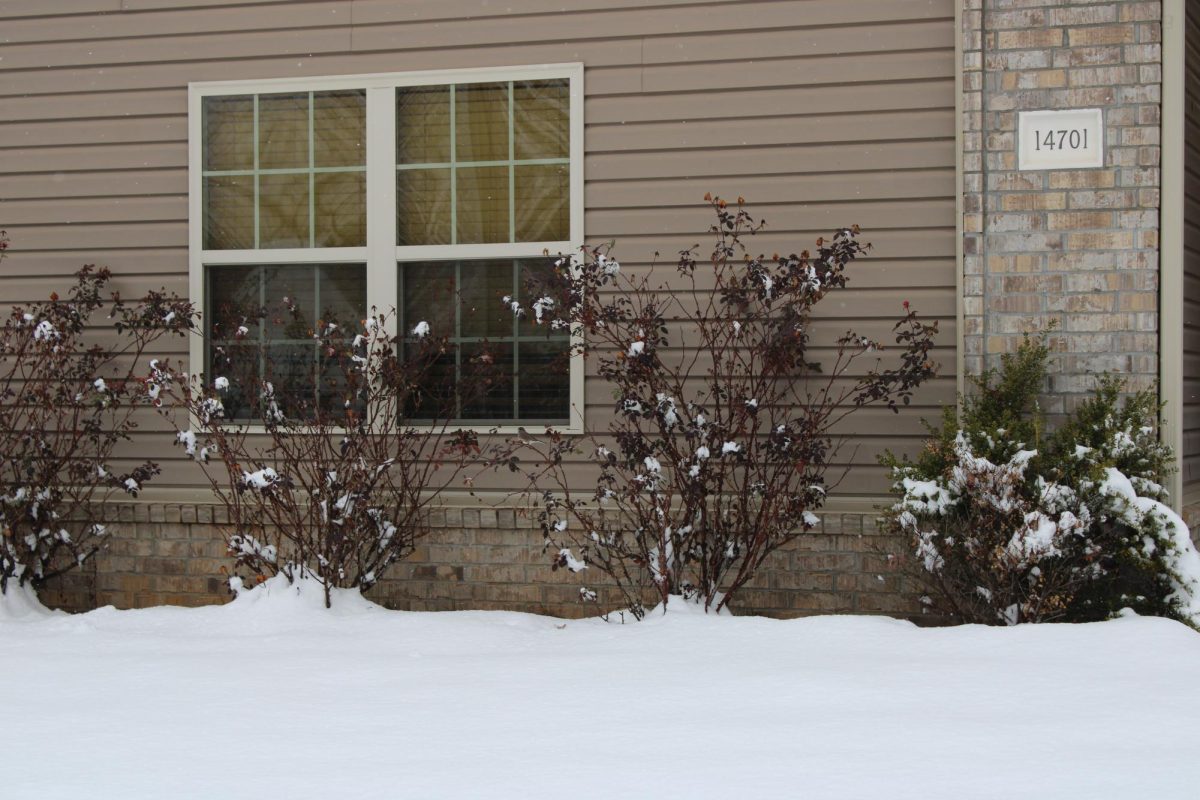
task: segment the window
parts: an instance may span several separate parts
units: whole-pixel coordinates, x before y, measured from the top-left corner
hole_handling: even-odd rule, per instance
[[[322,320],[356,323],[373,307],[397,310],[392,324],[402,333],[424,320],[451,344],[435,378],[457,383],[463,362],[485,346],[511,376],[486,397],[457,402],[457,419],[483,428],[550,425],[581,431],[583,374],[580,359],[567,359],[571,337],[513,317],[500,298],[522,292],[527,276],[550,268],[554,255],[574,251],[582,244],[582,68],[581,64],[323,78],[194,84],[190,87],[191,201],[190,268],[192,297],[203,298],[207,334],[190,355],[208,374],[236,361],[245,371],[271,375],[276,388],[327,401],[334,390],[311,333]]]

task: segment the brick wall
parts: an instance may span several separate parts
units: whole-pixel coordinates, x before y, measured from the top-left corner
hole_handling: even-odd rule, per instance
[[[541,536],[530,516],[508,509],[446,507],[433,513],[430,535],[421,542],[413,556],[393,566],[388,578],[372,589],[369,597],[389,607],[410,610],[500,609],[574,617],[599,613],[597,607],[578,603],[579,577],[563,571],[552,571],[541,549]],[[226,602],[229,598],[226,582],[230,566],[220,534],[224,510],[215,506],[131,504],[113,508],[108,546],[82,569],[59,577],[41,593],[46,604],[75,611],[109,605],[128,609],[166,604],[187,606]],[[783,617],[817,613],[879,613],[919,617],[920,608],[912,594],[903,591],[895,560],[886,556],[890,541],[875,531],[875,514],[824,514],[821,527],[773,556],[751,585],[741,591],[737,611]],[[614,595],[604,596],[604,588],[588,576],[587,587],[600,590],[610,609],[618,604]]]
[[[966,371],[976,373],[1016,346],[1022,333],[1057,325],[1051,341],[1057,355],[1052,369],[1050,413],[1059,413],[1094,385],[1091,373],[1109,370],[1129,376],[1132,388],[1149,387],[1157,378],[1159,164],[1161,55],[1160,0],[963,0],[964,264],[964,350]],[[1103,108],[1106,128],[1106,165],[1102,169],[1017,172],[1016,131],[1018,110]]]

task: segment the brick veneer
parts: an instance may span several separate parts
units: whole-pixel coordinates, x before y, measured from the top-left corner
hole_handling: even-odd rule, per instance
[[[504,609],[574,617],[598,613],[596,607],[578,603],[579,577],[549,568],[549,558],[542,553],[540,535],[530,517],[510,509],[448,507],[433,512],[430,535],[422,541],[413,556],[394,566],[387,579],[371,590],[369,597],[389,607],[410,610]],[[226,581],[230,564],[219,532],[225,510],[219,506],[132,504],[113,508],[109,545],[83,568],[54,580],[41,594],[48,604],[74,611],[109,605],[124,609],[166,604],[187,606],[227,602]],[[917,617],[921,610],[911,593],[905,593],[894,560],[885,556],[890,541],[876,532],[874,513],[824,514],[821,527],[773,556],[751,585],[742,590],[736,610],[782,617],[818,613],[882,613]],[[616,600],[610,595],[604,599],[614,608]],[[605,589],[589,581],[589,588]]]
[[[1049,413],[1059,413],[1094,385],[1093,373],[1109,370],[1129,377],[1133,388],[1150,387],[1157,377],[1159,188],[1160,184],[1161,10],[1160,0],[963,0],[964,288],[964,355],[966,371],[976,373],[1016,346],[1022,332],[1058,325],[1051,342],[1055,351]],[[1017,172],[1016,112],[1029,109],[1103,108],[1106,128],[1106,165],[1102,169]]]

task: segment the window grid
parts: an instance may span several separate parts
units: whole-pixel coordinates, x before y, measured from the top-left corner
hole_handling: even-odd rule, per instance
[[[505,167],[507,171],[508,211],[508,243],[516,243],[515,166],[528,166],[570,165],[570,158],[517,159],[515,155],[515,112],[514,81],[510,79],[507,83],[507,116],[508,158],[504,160],[458,161],[457,156],[456,84],[449,84],[449,117],[450,161],[396,164],[397,171],[414,170],[450,169],[450,246],[458,245],[457,204],[457,168]]]
[[[316,167],[315,162],[315,119],[314,96],[317,91],[307,91],[307,149],[308,167],[260,168],[259,93],[252,94],[253,169],[249,170],[202,170],[202,178],[217,177],[251,177],[253,181],[253,211],[254,249],[261,249],[260,220],[260,177],[266,175],[308,175],[308,248],[316,248],[316,207],[315,180],[316,174],[366,172],[366,165],[335,167]]]

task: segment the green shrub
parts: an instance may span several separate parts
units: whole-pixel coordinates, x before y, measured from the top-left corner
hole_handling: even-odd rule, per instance
[[[971,378],[972,390],[963,400],[961,414],[948,408],[939,426],[931,426],[928,444],[913,462],[887,454],[882,463],[892,468],[898,501],[884,514],[888,529],[909,543],[912,557],[905,560],[908,573],[927,589],[926,602],[936,611],[962,622],[998,624],[1059,620],[1080,621],[1106,619],[1127,606],[1140,613],[1172,617],[1195,625],[1200,619],[1200,561],[1183,521],[1167,507],[1163,480],[1172,470],[1172,453],[1155,435],[1160,406],[1153,390],[1125,393],[1125,382],[1111,375],[1099,378],[1095,393],[1051,432],[1037,400],[1047,372],[1049,353],[1044,335],[1026,338],[1016,352],[1003,357],[1000,368]]]

